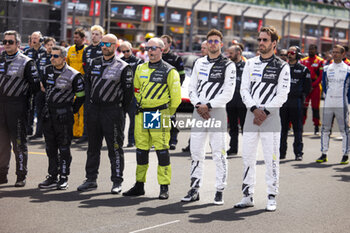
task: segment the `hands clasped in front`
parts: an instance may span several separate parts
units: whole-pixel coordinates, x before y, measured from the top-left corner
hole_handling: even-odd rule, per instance
[[[195,106],[197,110],[197,112],[203,119],[208,120],[210,117],[210,113],[209,115],[210,110],[206,104],[198,104]]]
[[[253,124],[255,124],[259,126],[265,121],[267,117],[266,113],[262,110],[257,108],[257,110],[256,108],[253,112],[255,117],[253,121]]]

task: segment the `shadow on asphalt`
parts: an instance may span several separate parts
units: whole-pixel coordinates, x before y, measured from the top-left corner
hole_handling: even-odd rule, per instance
[[[298,169],[313,168],[328,168],[330,167],[340,165],[338,164],[327,164],[323,163],[311,162],[312,163],[302,164],[297,164],[291,165],[294,167]]]
[[[247,211],[247,209],[244,210],[244,212],[239,212],[243,210],[240,209],[230,208],[228,209],[213,212],[208,214],[197,214],[189,215],[189,218],[194,218],[189,220],[190,222],[195,223],[209,223],[215,221],[236,221],[245,220],[245,218],[252,216],[258,215],[264,213],[266,213],[266,211],[262,209],[258,210]]]
[[[280,164],[284,164],[292,162],[295,162],[295,159],[282,159],[284,160],[280,160]]]
[[[188,206],[189,203],[179,202],[180,201],[173,203],[161,206],[153,207],[143,207],[138,209],[138,211],[137,215],[142,216],[151,216],[159,214],[184,214],[189,213],[190,209],[191,210],[206,208],[212,206],[214,206],[214,204],[209,204],[211,203],[200,205],[192,205]]]
[[[332,177],[338,177],[340,178],[339,181],[348,182],[350,182],[350,175],[340,174],[339,175],[335,175]],[[345,167],[340,167],[334,168],[335,171],[341,173],[346,172],[350,172],[350,167],[349,165]]]
[[[111,198],[105,199],[100,199],[86,200],[82,201],[80,206],[78,207],[81,208],[85,208],[106,207],[124,207],[138,205],[144,202],[156,200],[158,200],[158,197],[151,197],[153,198],[147,197],[124,197],[120,195],[113,195],[113,196],[109,193],[107,194],[111,196]]]
[[[20,198],[29,197],[33,203],[41,203],[53,201],[71,202],[87,200],[97,196],[107,195],[111,195],[111,192],[99,193],[83,193],[76,191],[72,191],[68,192],[64,190],[60,191],[54,189],[50,190],[41,190],[37,188],[33,189],[22,189],[6,191],[0,189],[0,199],[8,197],[11,198]],[[5,186],[1,186],[1,188],[7,187]],[[6,186],[8,187],[12,187],[14,186]]]

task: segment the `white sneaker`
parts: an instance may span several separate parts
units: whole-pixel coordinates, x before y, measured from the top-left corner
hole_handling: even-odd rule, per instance
[[[276,199],[275,198],[273,195],[269,195],[266,208],[266,211],[275,211],[277,207]]]
[[[243,197],[241,201],[233,206],[235,207],[233,208],[242,208],[253,207],[254,205],[254,201],[252,196],[246,196],[248,197]]]

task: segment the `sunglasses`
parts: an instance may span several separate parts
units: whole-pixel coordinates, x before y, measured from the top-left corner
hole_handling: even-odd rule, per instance
[[[2,41],[3,45],[10,44],[8,45],[12,45],[16,42],[13,40],[4,40]]]
[[[145,47],[146,51],[147,51],[151,49],[152,51],[156,51],[158,47],[160,49],[162,48],[158,46],[147,46]]]
[[[100,46],[103,47],[103,46],[110,47],[111,47],[112,44],[116,44],[115,43],[107,42],[100,42]]]
[[[270,40],[266,38],[258,38],[257,41],[259,42],[263,41],[264,42],[266,42]]]
[[[216,43],[214,44],[218,44],[221,42],[218,40],[208,40],[208,43],[211,44]]]
[[[287,56],[287,54],[280,54],[280,56]]]
[[[131,50],[127,50],[123,51],[120,52],[124,53],[129,53],[130,51]]]
[[[60,57],[60,55],[54,54],[51,56],[56,59]]]
[[[294,51],[288,51],[288,54],[295,55],[297,53]]]

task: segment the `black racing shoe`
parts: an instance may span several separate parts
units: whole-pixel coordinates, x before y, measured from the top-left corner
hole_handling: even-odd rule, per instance
[[[237,155],[237,150],[236,150],[232,148],[231,148],[227,151],[227,155]]]
[[[60,190],[64,190],[68,189],[68,177],[66,176],[60,176],[59,182],[57,184],[57,189]]]
[[[321,163],[326,162],[328,161],[327,156],[326,154],[322,154],[321,157],[319,157],[316,161],[317,163]]]
[[[17,187],[24,187],[26,183],[26,177],[24,176],[17,176],[17,178],[16,182],[14,186]]]
[[[319,126],[316,125],[314,128],[314,135],[317,135],[319,132]]]
[[[217,191],[215,195],[214,202],[215,205],[223,205],[224,203],[223,196],[223,192]]]
[[[176,145],[174,144],[170,144],[169,149],[171,150],[175,150],[176,149]]]
[[[348,155],[344,155],[342,158],[341,162],[339,163],[342,164],[349,164],[349,159]]]
[[[36,134],[34,135],[29,137],[29,140],[34,140],[43,138],[42,137],[42,135],[38,135]]]
[[[126,196],[140,196],[145,194],[144,187],[144,183],[142,182],[136,182],[134,186],[126,192],[125,192],[121,195]]]
[[[79,186],[78,186],[77,190],[83,192],[87,191],[91,191],[97,189],[97,185],[96,180],[90,179],[86,179],[88,180],[85,180],[83,184]]]
[[[86,136],[82,136],[81,138],[77,139],[75,143],[78,144],[80,144],[88,142],[88,137]]]
[[[303,159],[303,155],[301,154],[297,154],[295,158],[296,161],[302,161]]]
[[[190,152],[190,145],[186,146],[188,147],[182,148],[183,153],[184,152]]]
[[[111,189],[111,193],[114,194],[119,194],[122,190],[122,186],[120,182],[113,182],[113,185]]]
[[[131,143],[129,142],[126,147],[129,148],[136,146],[135,145],[135,143]]]
[[[167,199],[169,198],[168,185],[162,185],[160,186],[160,190],[159,199],[160,199],[162,200]]]
[[[57,188],[57,177],[54,177],[50,175],[48,175],[47,177],[46,175],[46,179],[37,186],[41,189],[46,189]]]
[[[198,201],[200,199],[199,194],[199,193],[198,189],[193,189],[193,188],[189,190],[187,195],[180,200],[183,202],[191,202]]]

